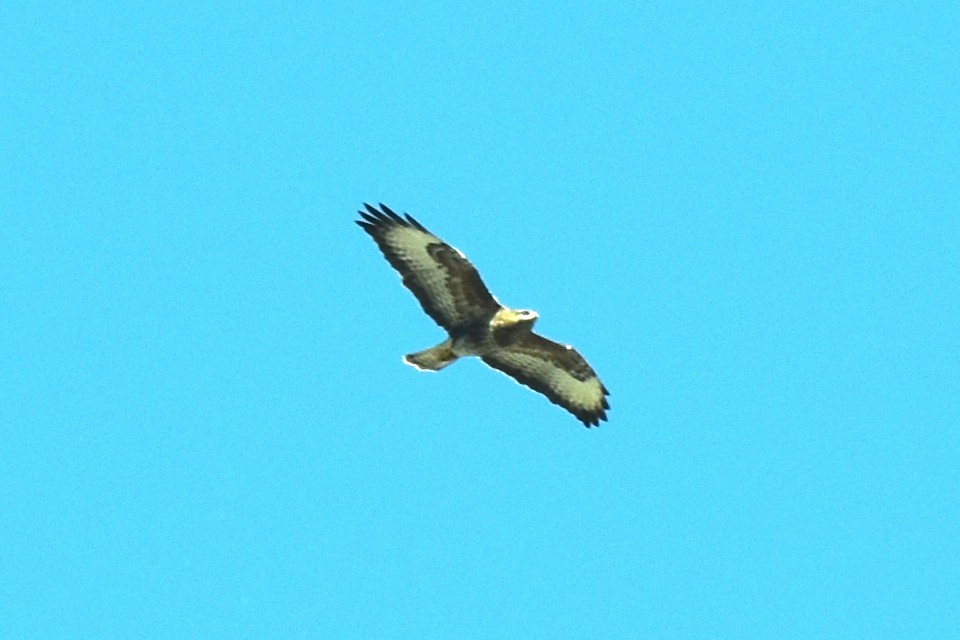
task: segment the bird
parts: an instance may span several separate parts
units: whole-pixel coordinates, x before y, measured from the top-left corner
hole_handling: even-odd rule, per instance
[[[532,331],[539,316],[535,311],[509,308],[498,302],[485,285],[478,271],[464,254],[429,231],[407,212],[402,217],[381,202],[378,208],[365,203],[356,223],[371,236],[388,262],[400,275],[403,283],[414,295],[427,315],[448,333],[447,338],[434,347],[406,355],[402,361],[422,371],[439,371],[463,357],[477,356],[486,364],[545,396],[551,402],[566,410],[589,428],[607,420],[609,392],[587,361],[571,346],[552,341]]]

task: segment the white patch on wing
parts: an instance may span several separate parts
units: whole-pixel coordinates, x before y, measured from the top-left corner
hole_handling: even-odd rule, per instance
[[[384,239],[396,256],[408,266],[417,280],[428,292],[434,303],[447,319],[454,320],[458,317],[455,299],[448,287],[446,279],[448,275],[445,269],[428,253],[427,248],[430,244],[443,243],[440,239],[415,228],[401,225],[391,225],[385,230]]]
[[[564,369],[558,366],[551,360],[540,357],[535,353],[524,350],[507,348],[496,352],[490,359],[498,360],[524,372],[529,377],[538,380],[560,399],[560,404],[578,407],[591,412],[600,412],[603,408],[602,404],[604,395],[600,380],[595,375],[585,380],[580,380]],[[573,349],[567,345],[565,349]]]

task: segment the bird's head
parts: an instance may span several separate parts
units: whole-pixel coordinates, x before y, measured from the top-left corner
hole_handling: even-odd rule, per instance
[[[507,330],[512,333],[519,331],[528,331],[532,329],[534,323],[539,316],[536,312],[528,310],[521,310],[502,308],[494,317],[490,324],[491,328],[495,331],[500,331]]]
[[[524,327],[528,331],[533,329],[533,323],[535,323],[540,316],[536,311],[532,311],[529,309],[514,309],[510,319],[510,323],[515,325]]]
[[[539,317],[538,313],[532,310],[514,310],[514,321],[519,324],[528,324],[531,328],[535,322]]]

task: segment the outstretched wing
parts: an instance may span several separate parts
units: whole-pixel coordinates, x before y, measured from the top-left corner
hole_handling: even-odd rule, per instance
[[[545,395],[549,400],[570,412],[588,427],[607,419],[606,410],[610,408],[607,399],[609,392],[583,357],[570,346],[554,342],[534,333],[530,333],[517,343],[483,356],[482,360],[488,365],[507,374],[519,382]]]
[[[456,249],[432,234],[407,213],[404,219],[381,203],[380,209],[364,204],[366,211],[359,211],[362,220],[355,221],[373,238],[388,261],[402,276],[403,284],[413,292],[424,310],[436,323],[451,333],[488,318],[501,307],[487,289],[473,265]]]

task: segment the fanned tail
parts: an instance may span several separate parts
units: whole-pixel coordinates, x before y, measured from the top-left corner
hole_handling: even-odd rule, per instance
[[[459,358],[452,350],[452,340],[448,339],[442,343],[429,349],[406,355],[404,358],[404,362],[421,370],[430,371],[438,371],[451,364]]]

